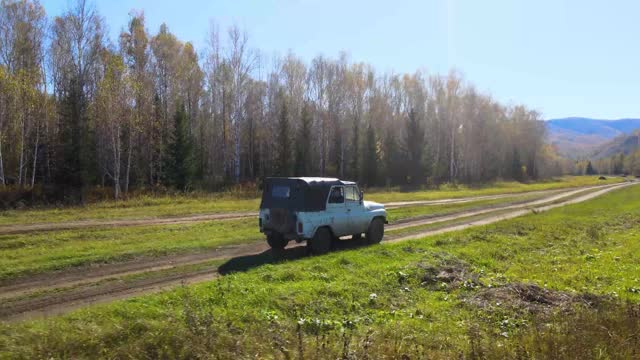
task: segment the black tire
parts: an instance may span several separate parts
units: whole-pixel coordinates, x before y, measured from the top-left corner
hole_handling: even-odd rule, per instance
[[[370,244],[379,244],[382,240],[384,236],[384,223],[383,219],[379,218],[375,218],[371,223],[367,231],[366,236],[367,242]]]
[[[267,242],[271,248],[272,250],[277,251],[283,250],[285,248],[289,241],[285,239],[283,235],[278,233],[272,233],[268,235],[267,236]]]
[[[313,254],[319,255],[328,253],[332,249],[333,235],[329,228],[323,227],[317,230],[313,238],[309,240],[307,244]]]

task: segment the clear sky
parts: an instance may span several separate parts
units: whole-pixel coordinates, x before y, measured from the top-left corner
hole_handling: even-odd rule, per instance
[[[95,0],[96,8],[107,21],[113,40],[126,23],[131,9],[144,10],[149,31],[155,33],[163,21],[181,40],[193,42],[202,51],[210,22],[214,21],[223,29],[234,23],[248,31],[251,45],[270,55],[284,55],[290,50],[307,61],[319,54],[335,57],[344,49],[352,60],[370,63],[379,71],[412,72],[419,68],[432,73],[445,73],[454,67],[479,89],[490,93],[497,99],[506,103],[522,103],[543,113],[545,118],[576,116],[604,118],[640,117],[640,1],[552,0],[426,0],[422,1],[336,0]],[[69,5],[69,0],[41,0],[50,16],[60,15]]]

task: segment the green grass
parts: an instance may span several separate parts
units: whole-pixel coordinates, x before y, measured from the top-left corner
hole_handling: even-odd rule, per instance
[[[123,261],[138,256],[145,256],[149,257],[188,252],[195,252],[227,245],[261,241],[265,238],[259,233],[256,221],[252,219],[218,221],[177,225],[163,225],[99,229],[79,229],[12,235],[0,235],[0,282],[20,277],[51,271],[92,264]],[[523,195],[512,198],[475,201],[466,203],[408,207],[389,210],[389,221],[395,221],[421,216],[432,216],[485,206],[524,200],[535,197],[531,195]]]
[[[156,279],[165,280],[172,277],[179,277],[182,275],[190,275],[204,271],[211,273],[215,273],[220,265],[224,263],[224,259],[215,259],[202,262],[198,262],[193,264],[179,265],[160,270],[147,272],[140,272],[121,275],[117,274],[88,284],[76,283],[70,286],[58,288],[49,288],[26,293],[16,296],[12,296],[5,300],[7,304],[14,303],[18,303],[25,300],[56,296],[62,294],[69,293],[88,287],[96,287],[114,284],[118,285],[123,283],[132,284],[143,281]]]
[[[47,223],[88,220],[133,219],[158,218],[194,214],[254,211],[259,207],[260,200],[256,198],[248,199],[239,199],[229,196],[210,194],[211,195],[187,196],[161,196],[157,197],[147,196],[117,202],[113,201],[105,201],[81,207],[76,206],[70,207],[36,209],[28,210],[14,210],[0,212],[0,225]]]
[[[485,206],[490,205],[495,205],[496,209],[488,213],[484,213],[476,215],[462,217],[457,219],[419,225],[403,228],[386,230],[386,233],[395,236],[399,236],[415,234],[428,230],[433,230],[454,225],[461,224],[483,219],[488,216],[492,216],[506,214],[515,210],[526,209],[526,206],[516,209],[499,209],[503,206],[516,205],[524,200],[533,201],[544,197],[532,195],[524,196],[514,198],[479,201],[480,202],[486,202]],[[579,192],[575,194],[539,204],[536,206],[550,205],[567,201],[598,190],[588,189]],[[464,211],[472,211],[475,209],[483,209],[483,206],[474,206],[475,202],[471,202],[465,207],[458,208],[457,211],[449,211],[444,209],[440,214],[446,214]]]
[[[407,192],[403,192],[396,189],[375,189],[365,194],[365,198],[384,203],[399,201],[432,200],[478,196],[495,195],[499,194],[514,193],[514,194],[533,191],[561,189],[575,187],[601,185],[623,182],[626,180],[619,177],[611,177],[604,180],[599,180],[597,176],[564,176],[564,177],[543,181],[529,183],[509,182],[497,182],[485,184],[478,186],[472,186],[460,185],[454,186],[450,184],[442,185],[439,189],[433,190],[426,190]]]
[[[192,252],[214,248],[225,245],[253,242],[263,239],[263,235],[259,233],[255,219],[234,220],[176,225],[79,230],[48,232],[29,234],[0,236],[0,282],[17,277],[90,264],[121,261],[140,256],[158,256],[177,253]]]
[[[471,222],[484,219],[488,216],[507,214],[513,210],[500,210],[492,211],[489,215],[488,213],[470,216],[466,216],[462,218],[436,222],[396,229],[386,229],[385,234],[395,237],[399,237],[419,234],[426,231],[439,229],[461,224],[465,224]]]
[[[532,195],[520,195],[511,197],[495,199],[481,200],[459,203],[435,205],[425,205],[401,207],[387,210],[389,223],[393,223],[402,220],[430,216],[440,215],[481,208],[502,205],[515,204],[526,201],[530,201],[541,198],[541,195],[534,194]]]
[[[237,195],[225,193],[221,194],[204,194],[164,196],[143,196],[117,202],[113,201],[105,201],[81,207],[46,208],[26,210],[14,210],[0,212],[0,226],[5,225],[62,222],[86,220],[134,219],[182,216],[194,214],[257,211],[260,202],[258,198],[247,198],[245,193],[241,198]],[[569,176],[556,179],[526,184],[515,182],[497,182],[475,187],[442,185],[440,189],[405,192],[394,189],[373,189],[364,196],[367,199],[385,203],[396,201],[429,200],[510,193],[604,184],[623,181],[623,178],[610,178],[603,182],[592,176]]]
[[[126,358],[180,358],[207,357],[214,353],[219,358],[299,358],[382,357],[439,358],[505,357],[542,358],[632,358],[638,355],[640,311],[634,310],[640,299],[640,188],[636,186],[612,192],[595,200],[477,228],[411,241],[336,252],[323,256],[260,266],[249,271],[232,274],[218,280],[157,295],[152,295],[83,310],[61,317],[30,322],[0,325],[0,357],[37,358]],[[575,304],[561,310],[549,306],[548,312],[534,312],[511,307],[506,299],[483,309],[470,301],[484,291],[518,283],[529,283],[570,296],[586,293],[599,300],[598,311]],[[455,286],[438,281],[432,284],[428,275],[446,265],[463,270],[467,279]]]

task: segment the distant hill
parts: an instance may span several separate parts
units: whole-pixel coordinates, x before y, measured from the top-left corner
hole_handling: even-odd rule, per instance
[[[557,147],[561,155],[573,158],[585,157],[598,153],[602,153],[605,146],[614,139],[627,135],[640,128],[640,119],[629,119],[607,120],[577,117],[569,117],[571,118],[553,119],[546,121],[549,141]]]
[[[620,153],[625,153],[623,154],[628,155],[639,149],[640,141],[640,132],[637,131],[629,135],[622,135],[615,138],[609,142],[605,144],[600,146],[594,153],[590,155],[590,158],[595,159],[607,158]]]

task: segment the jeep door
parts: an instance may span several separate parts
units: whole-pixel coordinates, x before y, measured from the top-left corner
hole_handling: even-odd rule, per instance
[[[343,236],[349,234],[349,214],[345,202],[345,191],[344,186],[333,186],[330,190],[326,208],[326,214],[328,218],[327,222],[331,227],[335,236]]]
[[[368,225],[368,221],[366,212],[360,198],[360,193],[358,187],[354,185],[347,185],[345,188],[345,199],[349,220],[349,234],[359,234],[365,232]]]

